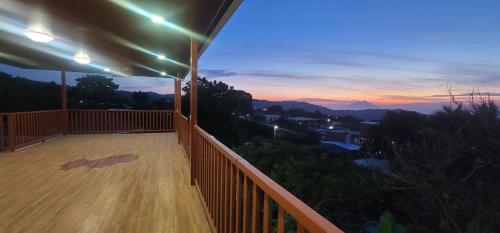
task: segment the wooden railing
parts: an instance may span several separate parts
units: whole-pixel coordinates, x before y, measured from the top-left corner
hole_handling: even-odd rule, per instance
[[[33,144],[54,136],[63,133],[65,129],[65,120],[66,122],[65,113],[61,110],[53,110],[49,111],[40,111],[24,112],[8,113],[8,147],[13,150]]]
[[[0,151],[7,149],[7,120],[8,114],[6,113],[0,113]]]
[[[299,233],[306,232],[334,232],[338,233],[342,231],[301,201],[213,137],[196,125],[193,134],[194,151],[192,152],[191,163],[195,183],[205,204],[206,210],[217,232],[275,232],[282,233],[294,230]],[[290,216],[295,220],[290,220],[286,215]],[[284,229],[291,226],[295,229]]]
[[[73,109],[69,111],[69,125],[71,133],[103,133],[126,132],[164,132],[173,131],[173,111],[169,110],[79,110]]]
[[[182,145],[185,151],[187,159],[190,160],[190,124],[189,119],[182,115],[182,114],[176,113],[178,114],[175,114],[177,118],[176,120],[177,124],[177,134],[179,141]]]

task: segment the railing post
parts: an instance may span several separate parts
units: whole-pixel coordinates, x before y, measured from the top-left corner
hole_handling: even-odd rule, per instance
[[[179,133],[179,129],[180,119],[179,119],[181,112],[181,84],[180,73],[178,73],[177,77],[174,81],[174,88],[175,96],[174,94],[175,99],[174,104],[174,127],[177,134],[178,143],[179,145],[181,141]]]
[[[195,127],[197,124],[197,113],[198,91],[198,79],[197,75],[198,63],[197,65],[198,57],[198,43],[195,38],[191,38],[191,46],[190,50],[191,60],[191,74],[190,107],[190,135],[191,141],[190,145],[191,177],[191,185],[194,185],[195,175],[197,160],[197,155],[193,152],[195,152],[196,141],[194,135]]]
[[[5,148],[4,137],[4,117],[3,113],[0,113],[0,151],[4,149]]]
[[[8,113],[8,146],[11,151],[14,152],[15,148],[15,137],[16,137],[15,133],[15,129],[14,114],[12,113]]]

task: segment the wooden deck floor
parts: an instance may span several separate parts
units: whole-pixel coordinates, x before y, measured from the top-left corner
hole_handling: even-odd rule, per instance
[[[69,135],[13,153],[0,153],[0,233],[19,232],[83,232],[174,232],[178,233],[201,232],[209,232],[209,226],[195,190],[189,183],[189,170],[181,148],[178,146],[175,133],[164,133],[160,134],[111,134],[89,135]],[[62,165],[77,159],[76,165],[87,165],[66,170],[62,169]],[[125,155],[129,158],[122,161],[104,159],[114,155]]]

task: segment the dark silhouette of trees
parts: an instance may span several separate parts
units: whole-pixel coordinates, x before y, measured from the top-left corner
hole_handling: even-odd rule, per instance
[[[252,100],[252,95],[241,90],[236,90],[232,87],[222,82],[214,81],[210,81],[205,78],[198,78],[198,117],[199,125],[227,145],[231,146],[241,143],[244,136],[238,124],[238,120],[240,116],[245,116],[253,113]],[[183,90],[186,94],[182,97],[182,110],[184,115],[189,115],[190,82],[187,83]]]
[[[500,124],[497,106],[488,98],[475,98],[472,93],[471,101],[467,104],[456,102],[454,107],[444,107],[442,111],[428,117],[426,121],[421,122],[419,129],[404,127],[400,133],[410,134],[413,138],[410,144],[395,143],[392,147],[394,156],[390,158],[391,172],[383,175],[377,181],[378,185],[383,188],[392,191],[395,209],[401,210],[404,214],[395,217],[399,221],[406,221],[414,232],[435,232],[478,233],[500,232],[500,188],[498,178],[500,174]]]
[[[146,92],[131,92],[118,90],[119,86],[113,82],[113,79],[98,75],[87,75],[76,80],[77,82],[76,86],[67,86],[69,108],[92,109],[126,108],[143,109],[173,109],[173,102],[169,96]],[[13,112],[43,110],[61,109],[61,85],[54,82],[45,82],[35,81],[20,77],[13,77],[8,74],[0,72],[0,112]]]
[[[139,91],[140,92],[134,92],[132,95],[132,100],[133,98],[135,108],[137,108],[139,106],[147,106],[151,105],[150,98],[149,94],[148,93]]]
[[[377,189],[371,185],[364,177],[362,171],[356,167],[351,158],[346,154],[329,151],[319,145],[311,146],[303,146],[280,139],[276,144],[257,142],[248,143],[236,148],[236,152],[241,155],[253,165],[300,199],[347,232],[356,232],[360,230],[359,225],[379,216],[378,207],[379,194]]]
[[[53,82],[44,83],[35,81],[20,77],[13,77],[6,73],[0,72],[0,112],[10,112],[29,111],[53,109],[59,109],[61,106],[61,90],[60,85]]]
[[[267,112],[268,114],[281,115],[281,116],[284,115],[285,112],[283,108],[279,105],[272,105],[267,108]]]
[[[393,144],[410,144],[415,138],[418,131],[421,130],[427,119],[424,115],[412,111],[396,110],[394,111],[388,111],[380,121],[378,125],[372,129],[370,133],[371,147],[373,153],[384,155],[385,157],[392,158],[394,154],[393,151]]]
[[[113,103],[115,95],[120,85],[115,84],[112,78],[106,78],[105,76],[97,75],[88,75],[83,77],[75,79],[77,83],[74,88],[70,88],[68,96],[69,96],[70,100],[68,103],[71,107],[76,106],[80,108],[106,108]]]

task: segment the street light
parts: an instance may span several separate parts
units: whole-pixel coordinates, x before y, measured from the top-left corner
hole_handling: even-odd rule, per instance
[[[278,125],[274,125],[273,136],[273,141],[277,140],[276,139],[276,133],[279,128]]]

